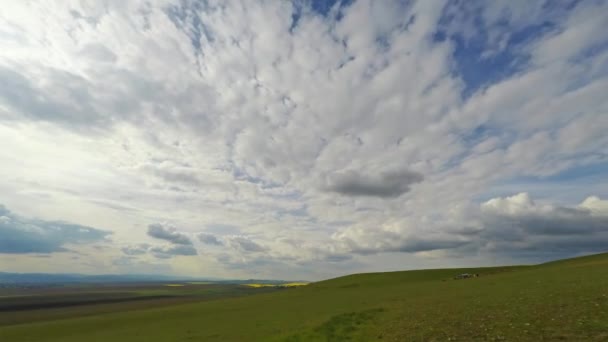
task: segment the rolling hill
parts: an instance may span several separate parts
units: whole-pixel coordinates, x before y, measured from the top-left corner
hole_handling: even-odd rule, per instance
[[[538,265],[484,268],[427,270],[349,275],[296,288],[249,296],[103,314],[5,326],[0,327],[0,341],[28,341],[320,341],[604,341],[608,340],[608,253]],[[455,280],[455,276],[462,273],[480,274],[474,278]]]

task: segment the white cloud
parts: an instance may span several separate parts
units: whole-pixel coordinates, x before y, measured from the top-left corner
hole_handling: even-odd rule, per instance
[[[536,207],[535,203],[532,201],[528,193],[521,193],[505,198],[497,198],[491,199],[481,205],[482,210],[489,212],[500,214],[512,215],[525,214],[528,210],[532,210]]]
[[[608,216],[608,200],[603,200],[596,196],[588,196],[578,207],[585,209],[590,210],[593,215],[601,215]]]

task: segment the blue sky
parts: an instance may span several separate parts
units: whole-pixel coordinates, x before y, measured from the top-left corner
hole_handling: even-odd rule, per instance
[[[11,3],[0,13],[0,158],[0,271],[30,272],[147,273],[218,277],[320,279],[354,272],[531,262],[601,252],[608,243],[608,66],[607,1],[215,1],[139,0],[126,3],[111,2]]]

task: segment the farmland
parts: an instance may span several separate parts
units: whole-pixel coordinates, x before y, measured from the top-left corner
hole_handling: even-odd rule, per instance
[[[137,286],[128,291],[123,288],[111,288],[119,299],[137,293],[142,296],[164,296],[168,297],[47,309],[26,309],[18,311],[6,311],[0,314],[0,341],[279,341],[570,341],[608,341],[608,253],[591,256],[533,266],[427,270],[352,275],[292,288],[252,287],[237,285],[188,284],[181,286]],[[475,278],[454,280],[455,276],[464,273],[480,274]]]
[[[37,321],[43,321],[80,316],[86,316],[121,311],[140,310],[193,302],[258,294],[275,290],[272,286],[261,289],[255,289],[237,284],[221,284],[198,282],[168,283],[147,283],[107,284],[86,284],[46,287],[22,288],[9,288],[0,290],[0,326]]]

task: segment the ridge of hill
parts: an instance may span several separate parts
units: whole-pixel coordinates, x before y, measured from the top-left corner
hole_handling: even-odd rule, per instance
[[[0,341],[130,341],[428,341],[608,341],[608,253],[595,255],[530,266],[518,266],[427,270],[358,274],[317,282],[302,287],[237,298],[229,298],[158,308],[0,327]],[[479,274],[474,278],[454,280],[461,273]]]

